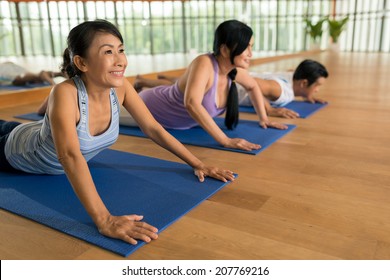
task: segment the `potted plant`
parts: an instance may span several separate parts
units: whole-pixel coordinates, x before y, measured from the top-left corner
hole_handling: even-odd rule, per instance
[[[348,16],[340,20],[332,19],[328,18],[327,20],[329,32],[329,34],[332,40],[332,43],[331,48],[335,48],[338,49],[339,47],[339,43],[338,41],[340,36],[342,32],[345,28],[349,18]]]
[[[323,23],[328,19],[324,18],[323,18],[317,21],[316,23],[311,20],[307,18],[304,19],[304,20],[306,24],[306,33],[310,36],[311,40],[311,48],[314,49],[318,49],[320,45],[320,41],[322,36],[323,30]]]

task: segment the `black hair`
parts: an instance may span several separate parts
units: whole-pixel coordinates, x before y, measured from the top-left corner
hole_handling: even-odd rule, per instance
[[[235,80],[235,78],[237,73],[237,69],[235,67],[234,69],[230,71],[228,75],[231,80],[231,84],[229,89],[229,93],[227,99],[227,107],[225,117],[225,123],[226,127],[230,130],[232,130],[237,126],[239,118],[239,114],[238,93]]]
[[[224,45],[230,50],[230,61],[234,66],[234,58],[244,52],[247,48],[253,35],[253,31],[248,25],[236,20],[227,20],[218,26],[215,32],[213,48],[213,53],[215,56],[219,56],[221,46]],[[225,118],[225,124],[228,129],[232,130],[237,126],[239,117],[238,96],[235,80],[237,70],[233,69],[228,75],[232,81],[229,91],[227,102],[227,106]]]
[[[61,71],[66,74],[71,78],[77,75],[81,75],[81,71],[73,64],[73,59],[75,55],[82,57],[86,57],[87,52],[95,36],[98,32],[107,33],[114,35],[116,37],[123,43],[123,39],[121,34],[116,26],[109,22],[101,19],[98,19],[93,21],[86,21],[78,25],[72,29],[69,33],[67,40],[67,47],[63,54],[63,62],[61,67]]]
[[[308,59],[306,59],[300,63],[294,72],[293,76],[293,80],[299,80],[306,79],[308,82],[308,86],[312,85],[314,83],[321,77],[327,78],[329,75],[327,70],[324,65],[316,61]]]
[[[253,33],[252,29],[247,25],[237,20],[227,20],[219,25],[215,31],[213,50],[214,55],[218,56],[220,53],[220,47],[225,44],[231,53],[230,58],[231,63],[234,64],[234,57],[241,54],[248,46]]]

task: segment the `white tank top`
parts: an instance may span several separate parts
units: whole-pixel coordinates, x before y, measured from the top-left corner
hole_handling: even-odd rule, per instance
[[[21,124],[11,131],[5,146],[5,154],[8,161],[14,168],[28,173],[45,174],[63,174],[64,170],[58,160],[52,136],[48,115],[45,115],[44,119],[40,121]],[[78,99],[80,111],[80,120],[76,127],[80,145],[80,149],[84,157],[87,161],[104,149],[109,147],[117,140],[119,132],[119,120],[120,108],[115,90],[111,89],[110,95],[111,105],[111,120],[109,128],[103,133],[97,136],[92,136],[89,131],[88,122],[88,96],[84,84],[78,76],[72,78],[76,85],[78,92]]]

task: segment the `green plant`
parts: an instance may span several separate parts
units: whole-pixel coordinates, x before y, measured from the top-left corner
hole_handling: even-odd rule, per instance
[[[348,16],[340,20],[330,19],[329,18],[327,19],[329,30],[329,34],[332,39],[333,43],[337,43],[339,38],[339,37],[344,29],[345,29],[347,21],[348,21],[349,17]]]
[[[322,27],[325,20],[326,22],[327,18],[323,18],[318,21],[319,22],[314,23],[310,20],[307,18],[304,19],[304,20],[306,24],[306,33],[310,35],[310,36],[314,42],[318,42],[318,41],[321,37],[323,32],[323,28]]]

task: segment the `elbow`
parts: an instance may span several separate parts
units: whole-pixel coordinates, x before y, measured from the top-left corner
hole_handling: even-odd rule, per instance
[[[163,133],[165,130],[162,126],[161,124],[154,120],[152,124],[145,125],[141,127],[140,126],[141,131],[151,139],[154,141],[159,138],[160,138]]]
[[[81,157],[83,157],[81,153],[77,154],[71,151],[63,152],[57,154],[57,157],[60,164],[61,164],[65,171],[69,170],[72,166],[75,166],[75,162],[76,164],[78,158]]]
[[[198,110],[198,104],[194,103],[196,102],[186,101],[188,102],[185,102],[184,106],[187,111],[190,115],[194,115]]]

